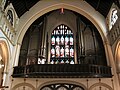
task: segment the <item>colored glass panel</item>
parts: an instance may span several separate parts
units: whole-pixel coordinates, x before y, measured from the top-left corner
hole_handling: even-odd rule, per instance
[[[74,49],[73,34],[71,29],[70,31],[70,28],[65,25],[62,24],[60,25],[54,29],[51,35],[51,61],[50,59],[51,64],[66,64],[64,63],[69,64],[74,64]]]

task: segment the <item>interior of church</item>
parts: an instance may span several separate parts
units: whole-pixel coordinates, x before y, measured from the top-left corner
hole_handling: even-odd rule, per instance
[[[119,90],[120,88],[120,0],[109,0],[109,2],[106,0],[92,0],[94,1],[86,0],[36,0],[32,1],[28,0],[0,0],[0,90]]]

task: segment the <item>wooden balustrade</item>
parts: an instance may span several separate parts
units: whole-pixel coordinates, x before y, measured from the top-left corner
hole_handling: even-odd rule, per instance
[[[14,67],[14,71],[12,76],[15,78],[18,77],[23,77],[23,78],[27,77],[31,78],[32,76],[32,78],[39,77],[65,77],[63,78],[67,77],[65,78],[74,77],[72,78],[77,77],[82,77],[89,78],[87,77],[103,78],[108,78],[112,77],[111,70],[111,68],[107,66],[96,65],[84,64],[33,64],[35,65],[20,66]]]

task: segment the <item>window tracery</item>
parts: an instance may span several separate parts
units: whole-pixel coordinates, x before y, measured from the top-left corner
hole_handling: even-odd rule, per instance
[[[8,10],[7,14],[7,18],[11,24],[12,26],[13,24],[13,14],[11,10]]]
[[[63,24],[60,25],[54,29],[51,35],[51,62],[50,60],[51,64],[69,64],[67,63],[71,64],[74,64],[74,43],[73,39],[74,41],[72,30],[70,28]]]
[[[39,90],[86,90],[82,87],[77,85],[64,83],[57,83],[55,84],[51,84],[43,87]]]
[[[117,12],[118,12],[115,8],[113,11],[112,9],[112,13],[110,19],[110,30],[116,22],[118,18]]]

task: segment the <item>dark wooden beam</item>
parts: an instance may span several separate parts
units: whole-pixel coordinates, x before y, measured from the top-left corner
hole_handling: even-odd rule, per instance
[[[120,0],[115,0],[115,4],[120,8]]]
[[[5,88],[10,88],[7,86],[0,86],[0,89]]]
[[[26,0],[23,1],[27,12],[28,10],[29,12],[29,8]]]
[[[96,10],[98,10],[100,4],[100,0],[98,0],[98,1],[97,5]]]

